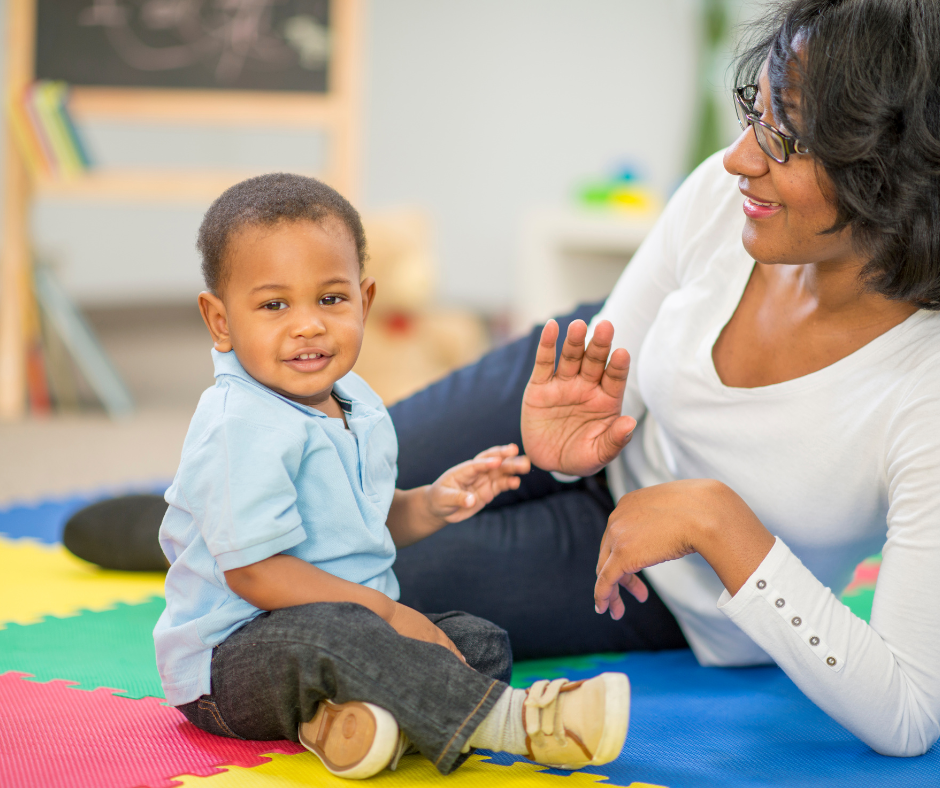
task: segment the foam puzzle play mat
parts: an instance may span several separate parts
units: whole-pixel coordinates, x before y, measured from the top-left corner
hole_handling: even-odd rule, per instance
[[[295,786],[348,786],[356,784],[330,775],[314,756],[291,741],[257,742],[220,738],[200,731],[164,702],[154,660],[152,629],[164,606],[162,574],[106,572],[71,556],[58,542],[67,517],[96,497],[84,496],[0,509],[0,785],[4,788],[287,788]],[[624,671],[630,678],[633,694],[629,736],[621,756],[611,764],[570,773],[540,767],[517,757],[478,751],[455,773],[444,778],[421,756],[405,756],[395,772],[386,772],[361,784],[384,788],[409,786],[574,788],[592,785],[681,788],[795,787],[894,788],[940,786],[940,746],[920,758],[900,759],[879,756],[816,708],[778,668],[702,669],[687,650],[655,653],[607,654],[518,663],[512,676],[515,686],[526,686],[536,679],[564,676],[575,681],[608,670]],[[875,557],[861,564],[843,599],[860,617],[869,617],[879,562]]]

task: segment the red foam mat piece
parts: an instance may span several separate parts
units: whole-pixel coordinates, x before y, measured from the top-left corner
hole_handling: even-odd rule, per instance
[[[21,788],[73,788],[78,785],[99,788],[168,788],[181,784],[172,777],[185,774],[204,776],[220,773],[224,765],[251,767],[267,762],[262,753],[294,754],[304,750],[290,741],[245,741],[214,736],[191,725],[180,712],[155,698],[129,699],[114,695],[107,687],[88,691],[69,689],[72,682],[58,681],[37,683],[20,679],[27,674],[11,672],[0,676],[0,785]]]

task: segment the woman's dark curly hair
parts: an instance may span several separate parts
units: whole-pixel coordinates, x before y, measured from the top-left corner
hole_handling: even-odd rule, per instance
[[[366,240],[360,216],[350,203],[335,190],[314,178],[285,173],[272,173],[247,179],[229,188],[213,202],[204,217],[198,232],[196,247],[202,255],[202,271],[207,288],[217,295],[226,280],[225,257],[227,244],[234,233],[247,225],[273,225],[283,221],[305,220],[319,222],[330,217],[338,219],[346,227],[355,243],[361,272],[366,259]]]
[[[924,309],[940,310],[940,4],[935,0],[793,0],[779,4],[753,32],[735,63],[736,85],[756,84],[759,71],[766,61],[771,89],[771,106],[780,125],[803,141],[832,181],[837,218],[829,233],[849,227],[858,250],[870,259],[861,274],[866,287],[891,299],[910,302]]]

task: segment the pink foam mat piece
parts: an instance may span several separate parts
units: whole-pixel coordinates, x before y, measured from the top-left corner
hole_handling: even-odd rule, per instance
[[[253,767],[270,761],[262,753],[295,754],[304,749],[290,741],[245,741],[214,736],[191,725],[180,712],[156,698],[129,699],[114,695],[107,687],[84,692],[69,688],[72,682],[56,681],[41,683],[21,680],[28,674],[10,672],[0,676],[0,785],[21,788],[73,788],[78,785],[99,788],[168,788],[182,784],[172,778],[183,774],[207,776],[223,772],[222,766]]]

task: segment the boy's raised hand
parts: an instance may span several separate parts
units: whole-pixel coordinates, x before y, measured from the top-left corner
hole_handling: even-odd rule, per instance
[[[519,448],[514,444],[489,448],[471,459],[448,470],[431,485],[429,491],[429,502],[432,515],[453,523],[465,520],[478,512],[501,492],[518,488],[520,483],[519,475],[529,472],[531,465],[527,457],[519,455]]]

